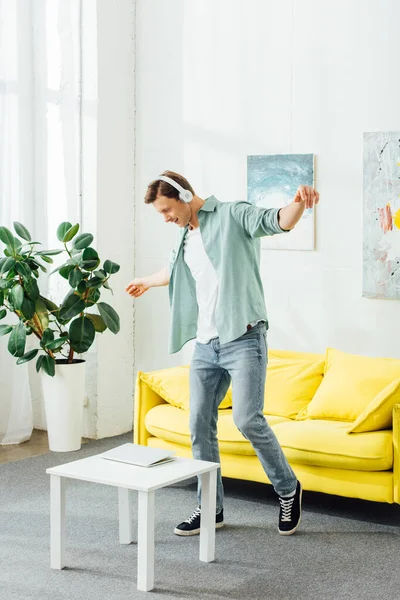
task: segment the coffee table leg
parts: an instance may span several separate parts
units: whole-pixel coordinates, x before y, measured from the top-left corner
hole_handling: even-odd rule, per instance
[[[118,488],[119,517],[119,540],[120,544],[131,544],[133,540],[132,525],[132,503],[131,490],[124,488]]]
[[[154,513],[155,495],[154,491],[145,492],[140,490],[138,493],[138,559],[137,588],[142,591],[148,591],[154,588]]]
[[[50,522],[51,527],[50,546],[50,560],[52,569],[61,569],[65,566],[64,557],[65,533],[66,494],[65,493],[65,478],[55,475],[50,475]]]
[[[202,474],[201,510],[200,533],[200,551],[199,555],[200,561],[207,562],[212,562],[215,557],[215,529],[216,507],[216,479],[217,471],[215,470]]]

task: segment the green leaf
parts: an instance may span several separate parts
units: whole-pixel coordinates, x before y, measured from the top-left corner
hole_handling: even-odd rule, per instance
[[[7,257],[2,263],[0,269],[0,273],[3,274],[13,269],[16,263],[15,259],[11,257]]]
[[[14,326],[9,338],[8,345],[8,349],[10,353],[14,356],[21,357],[24,355],[26,340],[26,333],[24,325],[20,322],[18,325]]]
[[[22,306],[24,298],[24,290],[22,286],[18,283],[11,289],[10,294],[11,301],[13,305],[16,310],[20,310]]]
[[[17,234],[18,235],[25,240],[30,241],[31,241],[31,236],[29,232],[25,226],[19,222],[15,221],[14,221],[13,225],[15,230]]]
[[[6,334],[10,333],[13,329],[13,327],[8,325],[0,325],[0,336],[6,335]]]
[[[40,342],[40,345],[43,347],[47,346],[47,344],[53,341],[54,341],[54,333],[52,329],[48,328],[47,328],[43,331],[43,335],[42,338]]]
[[[47,354],[43,356],[42,367],[43,369],[48,375],[53,377],[55,374],[55,359],[49,355]]]
[[[96,277],[93,277],[88,280],[87,281],[87,287],[89,288],[93,288],[97,289],[101,287],[102,287],[104,279]]]
[[[119,271],[120,269],[120,265],[109,260],[106,260],[104,263],[104,269],[107,273],[112,274],[113,274]]]
[[[61,277],[64,277],[64,279],[69,279],[69,275],[74,269],[75,268],[74,265],[68,265],[64,267],[63,266],[60,270],[60,273]]]
[[[25,281],[25,291],[28,297],[34,302],[36,301],[39,296],[39,290],[37,282],[35,279],[30,278],[29,280]]]
[[[4,303],[4,293],[1,289],[0,291],[0,305],[1,307]]]
[[[83,276],[82,271],[78,268],[74,268],[70,273],[68,279],[70,286],[73,288],[77,287],[83,278]]]
[[[0,279],[0,290],[5,290],[13,286],[13,281],[12,280],[8,280],[3,278],[4,279]]]
[[[49,322],[49,317],[47,309],[45,303],[41,300],[39,295],[35,302],[35,311],[40,321],[43,330],[47,329],[48,328]]]
[[[7,310],[5,309],[1,309],[0,312],[0,320],[4,318],[7,314]]]
[[[85,302],[81,299],[79,295],[75,294],[70,295],[72,296],[67,297],[66,301],[62,304],[60,308],[59,315],[62,320],[69,320],[71,319],[80,313],[84,311],[85,307]]]
[[[9,247],[14,248],[15,244],[14,237],[12,233],[8,228],[4,227],[0,227],[0,240],[7,246],[11,246]]]
[[[95,336],[95,327],[91,320],[85,317],[79,317],[71,323],[69,330],[69,335],[71,348],[76,352],[80,354],[86,352],[92,344]]]
[[[40,264],[32,258],[28,258],[25,262],[31,269],[33,271],[38,270]]]
[[[102,333],[107,327],[103,319],[100,315],[90,314],[92,313],[87,313],[86,316],[93,324],[95,328],[95,331],[98,332]]]
[[[98,269],[100,270],[94,271],[93,275],[99,278],[104,279],[107,277],[107,273],[102,269]]]
[[[35,313],[35,306],[34,302],[25,296],[24,297],[22,304],[21,311],[26,320],[31,320],[33,317]]]
[[[92,288],[94,289],[90,289],[88,296],[86,300],[86,306],[91,306],[95,304],[99,299],[101,295],[100,291],[97,289]],[[87,287],[89,287],[88,285],[87,283]]]
[[[61,349],[61,348],[66,342],[65,338],[59,338],[57,339],[52,341],[46,344],[46,349],[48,349],[56,351]]]
[[[120,320],[118,315],[112,307],[106,303],[100,301],[97,305],[99,312],[108,328],[115,334],[119,333],[120,327]]]
[[[40,355],[37,360],[36,365],[36,371],[39,372],[42,367],[42,364],[45,357],[43,356],[45,355]]]
[[[83,233],[76,238],[74,242],[74,248],[79,250],[89,247],[93,240],[94,239],[92,234],[87,233]]]
[[[42,243],[37,241],[31,241],[27,243],[22,247],[29,246],[38,245],[42,245]]]
[[[18,253],[22,248],[23,246],[21,240],[14,236],[14,248]]]
[[[17,273],[21,275],[24,280],[30,280],[32,275],[32,271],[27,262],[17,262],[15,266],[15,269]]]
[[[80,263],[80,267],[85,270],[88,271],[92,271],[98,267],[100,263],[100,259],[96,259],[98,260],[91,260],[81,261]]]
[[[65,266],[60,268],[60,275],[64,278],[68,280],[69,278],[70,273],[75,269],[74,265],[67,265]]]
[[[36,357],[36,356],[39,351],[38,349],[35,349],[28,352],[18,359],[17,362],[18,365],[25,363],[31,360]]]
[[[77,291],[80,293],[78,294],[83,294],[86,290],[86,281],[84,280],[82,280],[79,284],[77,288]]]
[[[40,257],[46,256],[50,256],[57,255],[61,254],[64,250],[60,249],[55,249],[53,250],[47,250],[39,251],[35,253],[35,256],[42,256]]]
[[[72,225],[70,222],[63,222],[58,226],[57,231],[57,237],[59,241],[63,241],[65,236],[67,232],[71,229]]]
[[[50,256],[44,255],[40,255],[41,259],[45,262],[49,264],[53,264],[54,262],[54,261]]]
[[[98,255],[97,251],[95,249],[87,247],[84,248],[82,255],[82,260],[86,261],[87,260],[96,260],[99,258]]]
[[[103,285],[103,287],[111,291],[112,293],[113,294],[114,294],[112,289],[108,283],[109,282],[105,282]]]
[[[79,224],[77,224],[68,229],[64,236],[62,240],[65,243],[71,241],[78,231],[79,229]]]
[[[0,259],[0,271],[7,258],[8,257],[3,257],[1,258]]]
[[[40,294],[40,298],[44,303],[49,312],[52,312],[53,314],[59,310],[59,308],[55,303],[41,295]]]

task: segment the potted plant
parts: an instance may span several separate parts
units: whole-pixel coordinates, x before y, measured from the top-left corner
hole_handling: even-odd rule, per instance
[[[84,359],[75,357],[88,351],[94,341],[96,333],[103,333],[107,328],[116,335],[120,328],[119,316],[109,304],[99,301],[102,287],[112,291],[109,285],[109,278],[120,269],[119,265],[109,260],[105,261],[100,269],[100,259],[95,249],[91,246],[94,237],[89,233],[78,234],[79,224],[61,223],[57,230],[57,237],[64,245],[63,249],[47,250],[36,249],[42,243],[31,240],[31,235],[23,224],[14,221],[15,236],[7,227],[0,227],[0,240],[5,244],[4,257],[0,258],[0,321],[13,312],[18,318],[17,324],[0,324],[0,336],[9,335],[8,350],[17,360],[17,364],[22,364],[36,358],[36,371],[41,375],[50,449],[54,451],[70,451],[80,449],[81,445],[86,363]],[[38,286],[39,270],[47,272],[46,265],[54,263],[52,256],[66,253],[66,261],[51,272],[50,276],[57,273],[66,280],[71,288],[59,306],[41,294]],[[35,336],[38,347],[26,351],[27,336]]]

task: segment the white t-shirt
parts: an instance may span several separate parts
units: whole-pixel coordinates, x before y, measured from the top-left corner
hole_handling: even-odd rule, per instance
[[[215,314],[218,295],[218,281],[217,274],[205,250],[199,227],[193,230],[188,230],[185,237],[184,246],[184,259],[191,272],[196,284],[196,294],[199,311],[198,318],[197,341],[206,345],[212,339],[218,337],[218,333],[215,321]],[[261,321],[260,320],[251,323],[251,327]]]
[[[215,322],[215,313],[218,296],[218,281],[216,272],[206,253],[202,239],[199,227],[193,230],[188,230],[185,237],[184,246],[184,259],[196,283],[196,294],[199,311],[198,318],[197,341],[201,343],[207,343],[213,338],[219,337]]]

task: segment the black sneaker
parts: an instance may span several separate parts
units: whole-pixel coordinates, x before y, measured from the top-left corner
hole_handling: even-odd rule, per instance
[[[291,535],[296,532],[300,524],[301,516],[302,486],[298,480],[294,497],[283,497],[279,496],[280,509],[278,530],[281,535]]]
[[[197,507],[191,516],[185,521],[181,523],[174,529],[174,533],[181,536],[185,536],[196,535],[200,533],[200,525],[201,511],[200,507]],[[216,516],[216,529],[223,527],[224,523],[223,518],[223,508]]]

